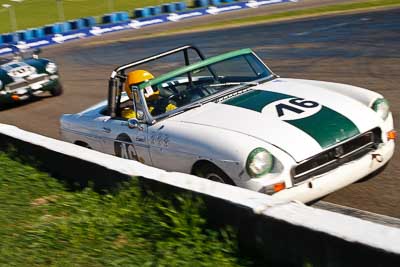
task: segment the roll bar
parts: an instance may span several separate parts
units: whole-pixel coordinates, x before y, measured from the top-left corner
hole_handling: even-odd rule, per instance
[[[161,53],[125,64],[115,68],[111,74],[109,81],[108,100],[108,114],[112,117],[116,117],[116,109],[117,101],[116,99],[118,95],[117,89],[117,79],[125,79],[126,77],[124,73],[126,69],[132,68],[143,64],[181,52],[183,52],[185,60],[185,66],[190,64],[189,60],[188,51],[193,49],[203,61],[205,57],[201,51],[196,47],[192,45],[186,45],[184,46],[178,47]],[[191,81],[191,77],[189,74],[189,82]],[[122,86],[118,89],[122,90]]]

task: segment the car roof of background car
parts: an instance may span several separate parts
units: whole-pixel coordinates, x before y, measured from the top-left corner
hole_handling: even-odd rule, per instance
[[[159,76],[147,82],[140,84],[138,88],[142,89],[146,87],[161,83],[177,76],[194,70],[200,68],[219,62],[223,61],[230,58],[236,57],[242,55],[251,54],[254,52],[249,48],[242,49],[233,51],[219,55],[211,57],[206,59],[184,67],[179,68],[175,70]]]

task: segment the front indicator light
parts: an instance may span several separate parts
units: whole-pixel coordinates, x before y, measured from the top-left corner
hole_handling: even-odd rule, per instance
[[[388,140],[395,140],[397,137],[397,132],[394,130],[392,130],[388,132],[387,135]]]
[[[286,189],[285,183],[284,182],[280,182],[278,183],[269,185],[262,188],[259,192],[262,193],[269,195],[272,195],[285,189]]]
[[[275,184],[274,187],[274,191],[275,193],[283,190],[286,188],[285,185],[285,183],[277,183],[279,184]]]
[[[55,74],[58,70],[57,65],[55,63],[51,62],[49,62],[46,66],[46,72],[47,72],[51,74]]]
[[[12,95],[11,98],[15,101],[19,101],[20,100],[19,96],[15,95]]]

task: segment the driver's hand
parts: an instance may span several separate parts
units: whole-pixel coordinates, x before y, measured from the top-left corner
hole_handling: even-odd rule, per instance
[[[177,108],[177,106],[171,103],[170,103],[166,106],[165,111],[166,112],[173,110]]]

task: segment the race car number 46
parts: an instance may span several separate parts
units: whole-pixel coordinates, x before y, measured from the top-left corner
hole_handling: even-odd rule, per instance
[[[275,114],[279,119],[287,121],[290,120],[295,120],[305,118],[313,115],[320,111],[322,106],[318,103],[314,101],[306,100],[302,98],[291,98],[287,99],[282,99],[271,103],[263,108],[262,113],[266,112],[270,114]]]

